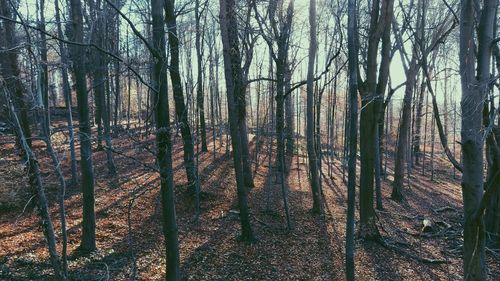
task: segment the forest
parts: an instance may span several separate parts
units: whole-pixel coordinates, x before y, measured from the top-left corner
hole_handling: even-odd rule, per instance
[[[494,0],[38,0],[0,0],[0,280],[348,280],[500,280],[500,1]]]

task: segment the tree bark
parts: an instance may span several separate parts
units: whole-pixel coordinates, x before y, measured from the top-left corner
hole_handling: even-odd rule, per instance
[[[200,0],[195,0],[195,16],[196,34],[195,43],[197,59],[197,104],[199,113],[199,117],[201,137],[202,146],[201,149],[202,152],[208,152],[206,134],[205,109],[204,106],[203,81],[203,48],[202,33],[203,35],[202,27],[200,22],[202,14],[202,10],[200,10]]]
[[[286,141],[285,148],[286,146],[285,153],[287,157],[292,157],[294,153],[294,133],[295,127],[293,107],[293,99],[292,95],[288,95],[285,99],[285,129],[284,127],[285,133],[285,139]],[[285,67],[284,86],[284,91],[289,93],[291,86],[291,77],[292,75],[290,67],[290,63],[288,60]]]
[[[357,20],[357,11],[356,0],[348,0],[348,50],[349,108],[349,127],[348,134],[349,144],[348,169],[347,198],[346,239],[345,259],[346,277],[346,281],[355,281],[355,275],[354,252],[355,251],[354,242],[355,214],[356,178],[356,165],[357,137],[358,107],[358,62],[359,48],[357,40],[358,33]]]
[[[390,36],[391,20],[393,12],[393,0],[375,0],[372,3],[368,44],[366,81],[360,87],[361,101],[362,109],[360,115],[360,152],[361,160],[360,189],[360,236],[365,239],[376,240],[380,238],[380,234],[377,227],[374,206],[374,186],[375,168],[380,160],[378,139],[379,119],[383,97],[388,79],[390,60]],[[380,65],[379,76],[377,81],[377,65],[378,47],[383,36],[384,38],[383,47],[381,52],[382,60]]]
[[[321,213],[321,202],[319,172],[317,155],[316,154],[314,131],[314,74],[314,66],[317,48],[316,27],[316,0],[311,0],[309,10],[310,37],[309,54],[308,59],[307,86],[306,88],[307,92],[307,133],[306,137],[307,141],[307,150],[309,162],[310,184],[311,186],[313,202],[312,211],[315,215]]]
[[[194,146],[188,119],[188,113],[184,101],[184,97],[182,89],[182,84],[179,65],[179,39],[177,33],[177,28],[176,17],[174,13],[174,0],[165,0],[165,16],[168,32],[168,41],[170,52],[170,67],[169,71],[171,79],[177,120],[182,136],[184,148],[184,161],[189,189],[194,195],[196,192],[197,182],[194,159]]]
[[[156,137],[157,151],[157,161],[160,171],[160,177],[163,224],[163,233],[165,241],[166,261],[167,259],[166,278],[167,281],[177,281],[181,280],[179,263],[180,263],[179,253],[178,230],[176,222],[175,200],[172,164],[172,147],[169,108],[166,64],[167,64],[163,10],[165,2],[158,0],[151,0],[151,10],[153,43],[154,47],[161,56],[155,58],[152,80],[156,89],[155,98]]]
[[[92,163],[91,134],[89,119],[88,96],[86,81],[85,64],[83,59],[85,56],[85,49],[81,46],[73,45],[71,48],[71,54],[76,86],[79,123],[80,152],[81,156],[81,171],[82,175],[81,188],[83,196],[82,240],[80,246],[80,250],[84,252],[92,252],[96,250],[95,215],[94,176]],[[83,38],[83,29],[82,8],[80,0],[70,0],[71,37],[73,42],[84,43]]]
[[[242,146],[242,139],[240,135],[240,127],[244,121],[237,100],[245,97],[245,86],[243,82],[243,77],[241,69],[241,60],[239,48],[235,7],[235,0],[220,0],[220,24],[223,47],[224,64],[227,93],[228,116],[230,128],[231,139],[233,151],[232,150],[236,178],[238,201],[240,212],[240,219],[242,231],[240,238],[241,241],[253,242],[255,238],[250,224],[249,213],[247,198],[247,189],[245,185],[241,146]]]
[[[490,77],[491,43],[493,39],[494,21],[498,0],[484,0],[482,10],[475,13],[475,3],[471,0],[461,0],[460,25],[460,68],[462,95],[461,105],[462,117],[461,137],[463,170],[462,183],[462,189],[464,209],[464,280],[486,280],[485,243],[484,222],[482,216],[476,218],[476,214],[479,210],[483,195],[483,150],[484,146],[483,139],[482,112],[483,104],[488,92],[488,81]],[[477,29],[477,40],[474,35],[476,28],[475,22],[479,22]],[[477,45],[477,51],[473,50]]]
[[[64,45],[62,41],[59,41],[58,44],[60,55],[62,85],[65,104],[67,111],[67,119],[69,139],[70,150],[71,166],[71,173],[72,177],[71,184],[75,187],[78,183],[78,178],[77,163],[75,149],[75,139],[73,126],[72,105],[72,99],[71,90],[68,77],[68,57],[67,50]],[[55,0],[55,14],[57,25],[57,33],[60,38],[64,38],[61,24],[61,20],[59,10],[59,0]]]
[[[405,93],[404,95],[401,119],[399,123],[399,136],[397,141],[396,156],[395,160],[394,177],[393,187],[391,195],[392,200],[401,201],[404,199],[402,191],[404,179],[408,145],[408,137],[410,132],[411,112],[411,103],[414,87],[416,83],[416,76],[418,72],[418,66],[416,63],[416,58],[413,57],[406,75],[406,80]]]

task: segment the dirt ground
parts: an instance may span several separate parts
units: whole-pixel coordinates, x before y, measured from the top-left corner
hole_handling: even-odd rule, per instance
[[[334,160],[330,178],[326,160],[322,163],[323,173],[324,216],[313,216],[309,211],[312,205],[304,150],[300,146],[295,157],[287,161],[288,173],[286,180],[292,225],[292,230],[287,230],[279,179],[269,166],[267,141],[262,142],[254,176],[255,186],[248,196],[253,229],[259,240],[253,244],[239,243],[236,239],[240,231],[237,212],[236,189],[231,155],[226,150],[225,138],[216,140],[215,144],[209,140],[209,152],[199,155],[199,173],[202,187],[201,202],[201,215],[195,220],[194,200],[185,191],[186,180],[182,162],[183,157],[181,137],[174,139],[174,165],[182,276],[186,280],[343,280],[346,206],[346,192],[341,162]],[[165,277],[165,256],[161,227],[158,174],[154,170],[154,139],[142,139],[142,144],[137,144],[137,135],[125,133],[113,140],[118,177],[111,177],[107,174],[105,152],[94,152],[98,251],[90,256],[80,257],[73,252],[79,246],[82,197],[77,187],[68,187],[66,201],[69,242],[69,268],[71,280],[159,280]],[[387,245],[356,239],[355,256],[357,280],[461,280],[462,208],[459,180],[453,178],[452,169],[441,155],[435,159],[434,177],[431,181],[430,163],[423,176],[419,165],[414,168],[404,190],[406,202],[398,203],[390,199],[391,176],[382,182],[384,211],[377,211],[380,231]],[[27,193],[27,182],[21,161],[16,157],[12,137],[0,136],[0,190],[5,199],[0,208],[0,280],[52,280],[46,244],[40,230],[38,218]],[[58,186],[56,176],[41,143],[34,142],[51,204],[51,212],[57,234],[61,233],[56,199]],[[500,280],[500,268],[498,260],[487,254],[491,280]],[[69,153],[64,142],[60,141],[58,148],[63,158],[63,168],[69,180]],[[433,230],[425,233],[421,231],[424,218],[434,222]],[[392,165],[388,163],[388,175],[392,174]],[[255,147],[255,138],[252,139],[252,152]]]

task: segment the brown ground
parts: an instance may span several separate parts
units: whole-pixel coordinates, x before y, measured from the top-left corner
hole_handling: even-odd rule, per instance
[[[200,154],[199,167],[202,188],[201,215],[198,222],[194,221],[194,202],[184,191],[185,178],[183,169],[181,140],[178,136],[175,141],[174,160],[182,276],[186,280],[343,280],[345,232],[346,188],[342,180],[342,169],[338,160],[333,163],[333,178],[328,177],[327,163],[322,164],[324,173],[323,190],[326,201],[324,217],[314,217],[309,211],[312,204],[306,169],[306,159],[302,156],[289,160],[288,193],[293,229],[287,232],[281,200],[281,191],[275,174],[269,174],[266,143],[262,144],[255,178],[255,187],[249,195],[253,229],[259,240],[254,244],[237,243],[236,238],[239,233],[234,175],[231,157],[217,139],[215,161],[212,150],[213,144],[209,143],[209,153]],[[131,280],[134,274],[138,280],[161,280],[165,274],[165,265],[158,197],[158,175],[143,164],[154,166],[154,157],[147,149],[154,150],[152,140],[148,146],[134,144],[133,137],[125,134],[114,140],[115,149],[122,154],[114,154],[119,176],[114,178],[107,176],[104,152],[95,152],[97,235],[98,252],[89,257],[77,257],[73,252],[79,244],[81,216],[81,195],[76,187],[69,187],[66,201],[69,236],[70,271],[72,280]],[[458,180],[452,178],[450,167],[444,159],[437,157],[434,181],[430,181],[430,170],[422,177],[420,167],[416,167],[404,192],[407,202],[397,203],[390,200],[390,177],[383,182],[384,211],[377,212],[381,232],[387,243],[400,250],[390,249],[374,242],[356,241],[356,274],[358,280],[461,280],[461,223],[462,219],[461,192]],[[51,280],[51,271],[47,256],[46,246],[38,224],[36,213],[30,204],[22,211],[30,197],[25,194],[26,182],[20,161],[15,156],[11,138],[1,136],[0,141],[0,189],[3,194],[11,193],[12,198],[23,198],[20,204],[13,199],[3,200],[0,211],[0,280]],[[41,145],[37,143],[37,149],[52,208],[52,218],[59,234],[58,208],[56,204],[57,180]],[[488,255],[488,261],[491,279],[500,280],[499,261]],[[420,231],[424,217],[435,222],[435,231],[423,235]],[[68,158],[63,161],[64,171],[69,174]],[[131,235],[127,229],[130,209]],[[266,190],[269,182],[274,184]],[[440,211],[444,207],[451,208]]]

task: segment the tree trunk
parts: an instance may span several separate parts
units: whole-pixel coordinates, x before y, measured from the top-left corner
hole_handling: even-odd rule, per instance
[[[67,50],[64,46],[64,42],[58,41],[59,48],[61,67],[62,85],[65,104],[67,111],[67,119],[69,139],[70,150],[71,166],[71,173],[72,177],[71,184],[75,187],[78,183],[78,178],[77,163],[75,149],[75,139],[73,126],[72,105],[72,99],[71,90],[68,77],[68,57]],[[61,24],[61,20],[59,10],[59,0],[55,0],[55,15],[57,23],[57,33],[60,38],[64,38]]]
[[[357,9],[355,0],[348,0],[348,51],[349,107],[349,149],[347,195],[346,241],[345,252],[346,281],[355,281],[355,275],[354,252],[355,251],[354,242],[355,214],[356,178],[356,161],[357,141],[358,101],[358,60],[359,50],[357,39],[358,34],[357,21]]]
[[[107,75],[107,63],[108,63],[106,55],[100,51],[93,49],[93,61],[92,78],[94,93],[100,114],[100,120],[98,120],[98,124],[102,124],[104,128],[104,138],[106,146],[106,153],[108,173],[111,175],[116,175],[116,170],[112,154],[112,147],[110,127],[110,113],[109,98],[106,100],[106,92],[109,96],[109,89],[106,91],[106,83],[109,83],[109,79],[106,79]],[[106,32],[105,26],[107,21],[104,14],[97,14],[97,17],[94,19],[96,23],[96,28],[93,34],[92,42],[98,46],[104,47]],[[96,9],[100,9],[100,7],[95,7]],[[99,140],[97,145],[100,145]]]
[[[313,103],[314,95],[314,66],[317,48],[316,29],[316,0],[311,0],[309,10],[310,37],[309,54],[308,58],[307,87],[307,149],[309,162],[310,182],[312,193],[313,202],[312,211],[315,215],[321,213],[321,206],[320,187],[318,163],[315,146],[314,127],[314,107]]]
[[[285,99],[285,121],[286,119],[285,126],[285,138],[286,142],[285,146],[286,148],[285,152],[287,157],[292,157],[294,152],[294,133],[295,125],[294,121],[293,102],[293,98],[290,93]],[[284,89],[285,93],[288,93],[291,87],[291,78],[292,74],[288,60],[285,67],[284,84]],[[258,110],[258,104],[257,107]]]
[[[88,96],[86,82],[85,63],[83,59],[85,56],[85,50],[82,46],[73,45],[71,48],[71,55],[73,62],[73,68],[76,86],[79,123],[80,150],[81,158],[80,160],[82,177],[81,184],[81,188],[83,195],[82,239],[80,249],[84,252],[92,252],[96,250],[95,219],[95,214],[94,207],[95,203],[94,192],[94,176],[92,162],[91,138],[91,133],[89,121]],[[83,30],[82,9],[80,0],[70,0],[71,22],[71,27],[72,41],[80,43],[83,43]]]
[[[484,0],[482,10],[474,12],[476,7],[472,0],[461,0],[460,18],[460,68],[462,95],[461,105],[462,117],[461,137],[463,170],[462,183],[462,190],[464,209],[464,280],[486,280],[485,247],[485,241],[484,224],[482,216],[477,216],[483,195],[483,137],[482,112],[483,104],[488,92],[488,82],[490,78],[491,44],[493,39],[494,21],[498,0]],[[477,43],[474,35],[477,26]],[[475,21],[479,23],[476,27]]]
[[[179,60],[179,39],[177,35],[177,28],[176,17],[174,13],[174,0],[165,0],[165,18],[168,30],[168,42],[170,50],[170,66],[169,71],[171,79],[177,120],[179,124],[184,146],[184,161],[188,182],[189,189],[194,195],[196,192],[197,183],[194,159],[194,146],[188,119],[188,113],[185,106],[182,88],[182,83],[180,75]]]
[[[374,96],[367,93],[361,95],[362,97],[360,119],[360,125],[359,129],[360,133],[360,161],[361,165],[360,188],[360,212],[360,236],[365,239],[372,240],[380,237],[376,223],[376,220],[374,206],[374,182],[375,162],[379,160],[375,158],[375,145],[377,136],[375,132],[377,128],[377,123],[374,117],[375,115],[375,104],[373,98]]]
[[[365,239],[376,240],[380,238],[380,234],[377,227],[374,206],[374,189],[375,167],[379,165],[380,160],[379,153],[379,121],[383,97],[388,79],[390,60],[390,35],[391,21],[393,10],[393,0],[379,2],[378,0],[372,2],[369,34],[367,56],[367,69],[366,80],[360,88],[362,109],[360,115],[360,154],[361,158],[360,189],[360,236]],[[383,36],[384,40],[381,52],[382,60],[380,65],[379,76],[377,81],[377,65],[378,47]],[[377,180],[380,181],[380,169],[378,169]]]
[[[399,123],[399,135],[397,143],[393,187],[391,195],[392,200],[401,201],[404,199],[402,192],[405,172],[405,162],[407,157],[408,141],[408,137],[410,132],[411,106],[413,91],[416,81],[416,76],[418,72],[418,67],[414,56],[406,75],[406,82],[401,119]]]
[[[172,147],[168,96],[167,75],[165,65],[167,62],[165,46],[165,36],[163,10],[165,2],[158,0],[151,0],[151,11],[152,23],[153,43],[154,47],[161,56],[155,58],[152,80],[153,84],[157,91],[155,94],[155,105],[156,128],[157,160],[160,171],[161,197],[163,221],[163,233],[165,241],[166,259],[167,260],[166,277],[166,281],[181,281],[179,264],[180,262],[179,253],[178,230],[176,222],[175,200],[172,164]]]
[[[420,144],[421,146],[421,134],[422,112],[424,103],[425,89],[425,76],[423,76],[421,85],[420,86],[420,90],[418,95],[418,99],[416,113],[415,129],[415,133],[413,137],[413,141],[412,143],[413,147],[412,151],[414,156],[415,165],[420,165],[421,153]]]
[[[42,230],[48,245],[49,255],[50,261],[55,273],[56,277],[61,280],[66,280],[66,275],[62,269],[56,247],[55,235],[49,211],[48,204],[43,185],[41,180],[39,166],[38,162],[32,150],[31,133],[28,116],[28,108],[24,100],[23,95],[25,91],[21,81],[20,71],[18,67],[17,45],[14,24],[5,20],[0,27],[0,68],[0,74],[5,80],[5,92],[4,101],[10,112],[10,116],[14,126],[20,147],[23,151],[23,157],[26,164],[26,168],[29,173],[29,181],[30,187],[37,204],[37,209],[41,220],[40,222]],[[9,18],[13,18],[13,12],[6,2],[2,1],[0,4],[0,15]],[[8,95],[13,92],[13,97]]]
[[[486,182],[489,189],[495,186],[500,186],[500,147],[499,143],[500,137],[500,127],[496,126],[487,138],[487,149],[486,149],[490,164],[488,166],[488,174]],[[485,217],[485,221],[486,233],[489,233],[487,241],[493,246],[500,245],[500,192],[497,191],[496,195],[491,199],[486,210]]]
[[[203,153],[208,151],[207,145],[206,134],[206,129],[205,114],[204,105],[203,82],[203,48],[202,33],[203,33],[200,21],[202,15],[202,11],[200,9],[200,0],[195,0],[195,14],[196,34],[195,45],[196,49],[197,61],[197,104],[199,112],[199,118],[201,135],[202,147],[201,149]]]
[[[244,98],[245,94],[245,87],[241,67],[241,60],[239,48],[237,25],[234,0],[220,0],[220,24],[223,49],[224,64],[227,92],[228,117],[233,151],[233,158],[236,177],[238,201],[240,212],[240,218],[242,233],[239,240],[251,242],[255,240],[250,223],[247,199],[247,189],[245,185],[241,146],[242,144],[242,139],[240,135],[240,127],[245,119],[241,115],[241,110],[238,106],[238,99]]]

